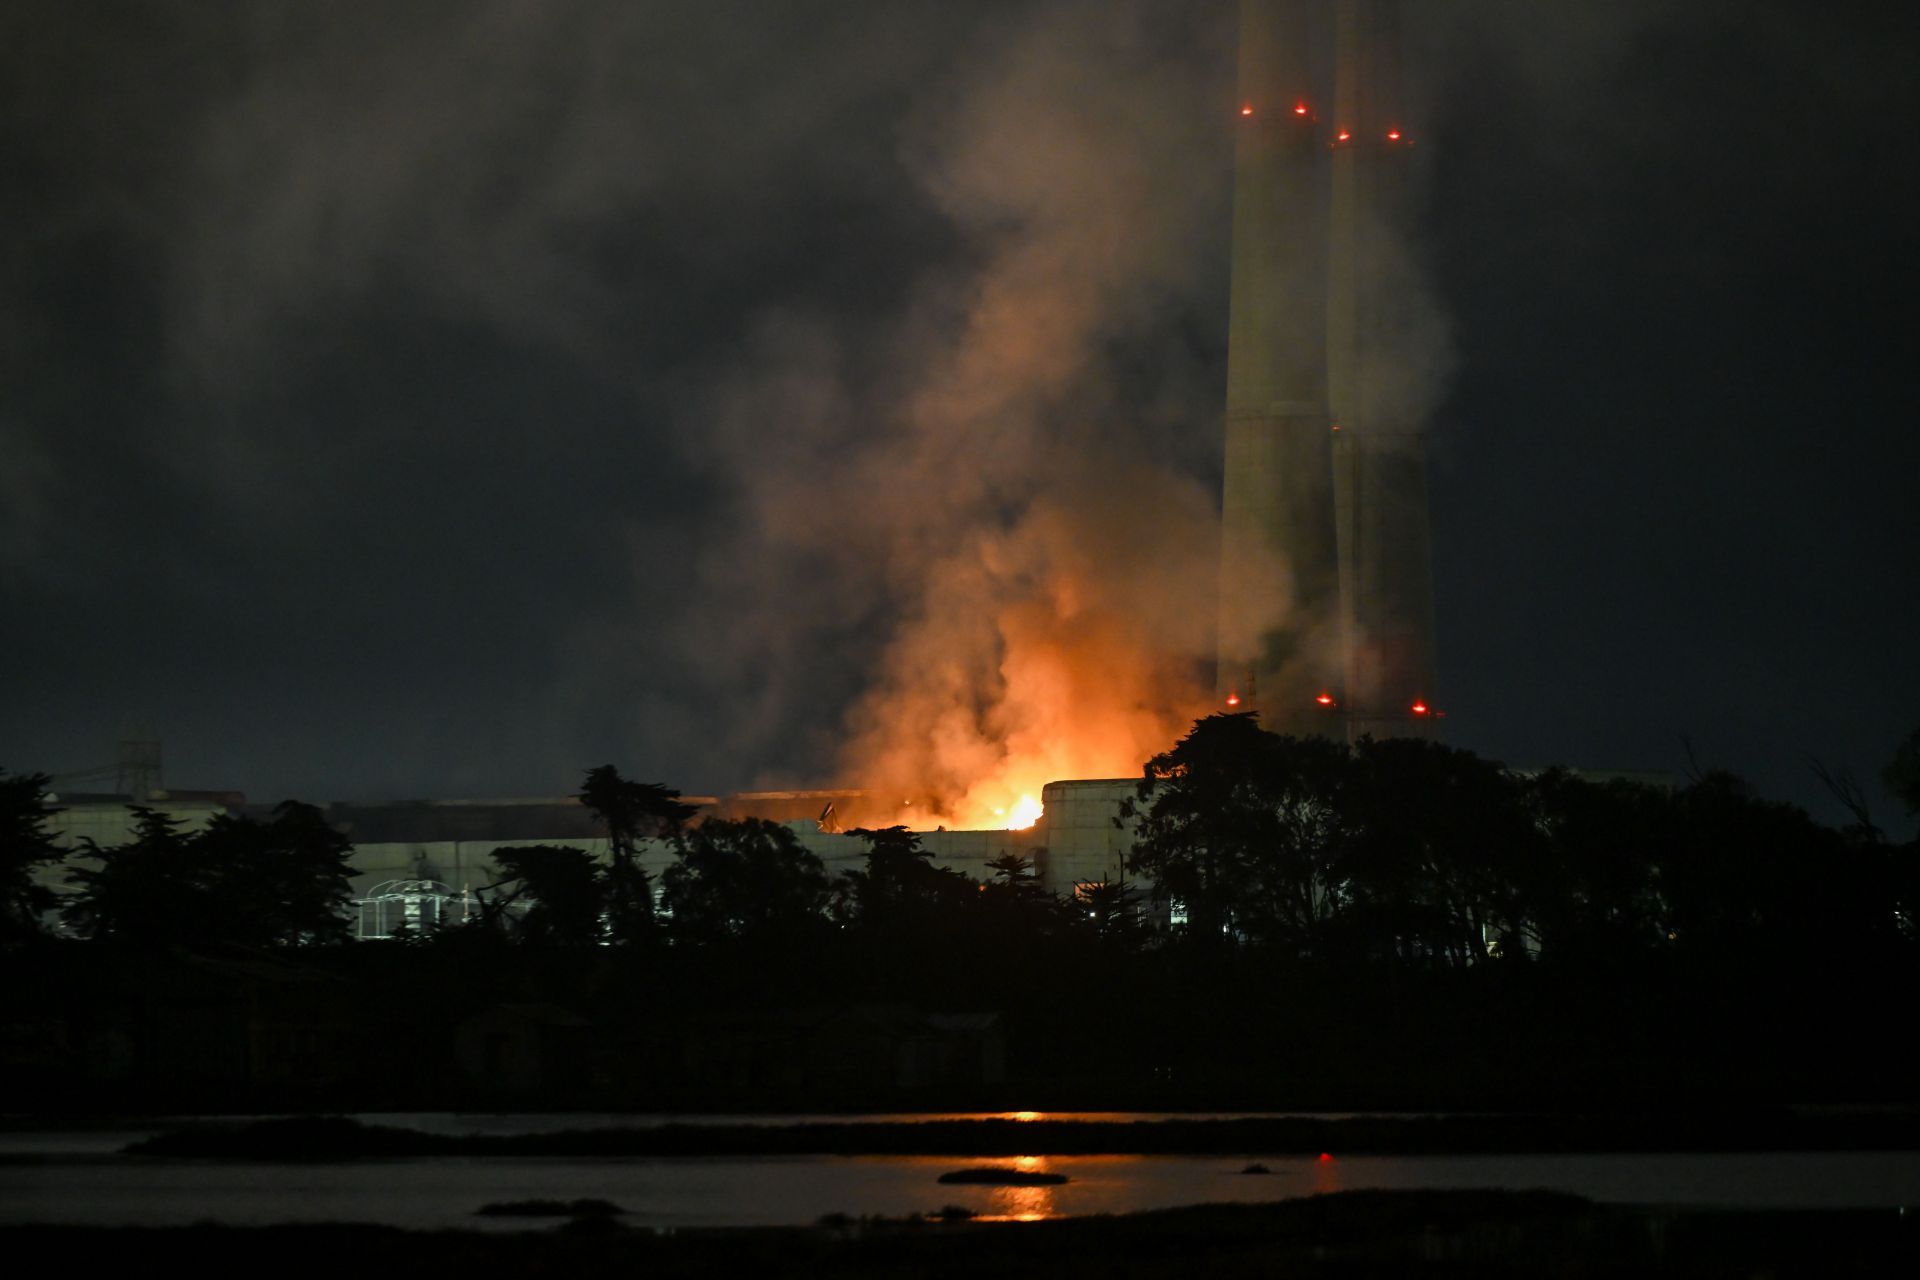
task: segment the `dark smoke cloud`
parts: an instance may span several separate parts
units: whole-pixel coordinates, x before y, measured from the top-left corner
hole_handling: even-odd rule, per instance
[[[1232,6],[1162,0],[617,5],[610,0],[81,6],[28,0],[0,9],[0,166],[0,651],[10,656],[0,764],[61,769],[101,759],[137,723],[166,736],[174,781],[308,795],[558,790],[602,758],[693,789],[828,778],[883,714],[928,697],[927,646],[952,641],[976,723],[1014,734],[1008,637],[1040,637],[1152,667],[1136,700],[1168,702],[1208,648],[1188,592],[1204,595],[1222,377]],[[1889,5],[1592,5],[1477,1],[1413,7],[1430,178],[1412,264],[1434,304],[1412,395],[1433,411],[1442,673],[1461,740],[1511,758],[1673,763],[1677,729],[1776,790],[1796,788],[1801,750],[1869,768],[1920,709],[1904,647],[1916,620],[1901,548],[1920,541],[1904,488],[1913,397],[1899,349],[1912,184],[1896,122],[1914,116],[1905,12]],[[1136,615],[1119,607],[1128,581],[1154,584]]]

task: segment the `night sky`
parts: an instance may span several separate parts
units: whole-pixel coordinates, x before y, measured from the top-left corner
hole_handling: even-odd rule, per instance
[[[1125,451],[1217,494],[1227,315],[1233,5],[1168,0],[825,1],[91,4],[16,0],[0,9],[0,766],[57,773],[110,762],[123,734],[163,738],[171,785],[244,789],[255,800],[562,793],[598,762],[695,793],[826,780],[845,715],[913,601],[908,544],[940,538],[941,520],[1008,521],[1053,490],[1073,449]],[[1426,181],[1421,251],[1440,316],[1430,444],[1442,707],[1450,740],[1506,762],[1661,768],[1722,767],[1831,818],[1807,757],[1870,779],[1881,822],[1905,830],[1876,774],[1920,716],[1920,443],[1916,443],[1916,19],[1904,3],[1463,1],[1414,6]],[[885,451],[980,292],[1011,270],[1074,298],[1053,365],[1020,373],[1007,440],[973,436],[912,482],[862,461]]]

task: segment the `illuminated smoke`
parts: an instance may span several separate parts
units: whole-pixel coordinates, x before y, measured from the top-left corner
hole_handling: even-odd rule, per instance
[[[769,722],[811,647],[850,618],[872,619],[878,631],[837,745],[840,781],[884,794],[912,826],[1011,826],[1030,819],[1042,786],[1053,779],[1134,774],[1209,702],[1218,533],[1211,490],[1193,477],[1151,462],[1169,403],[1190,404],[1189,367],[1169,352],[1136,378],[1148,402],[1119,396],[1113,351],[1164,321],[1167,307],[1194,293],[1212,228],[1224,224],[1221,172],[1196,175],[1188,157],[1206,147],[1208,57],[1169,58],[1146,5],[1064,4],[998,34],[983,61],[935,91],[904,132],[903,156],[925,193],[965,239],[972,271],[923,281],[887,360],[884,397],[845,371],[861,360],[821,318],[770,316],[755,339],[755,369],[722,392],[718,416],[729,478],[747,496],[747,529],[708,557],[709,582],[737,584],[725,597],[737,627],[702,625],[691,639],[767,676]],[[1217,388],[1206,388],[1203,412],[1174,422],[1190,455],[1218,436]],[[791,588],[798,573],[821,588],[796,608]]]
[[[855,705],[845,757],[848,780],[913,797],[912,825],[1004,826],[1053,779],[1131,776],[1148,756],[1165,749],[1210,700],[1202,657],[1209,640],[1217,535],[1208,494],[1159,472],[1142,469],[1103,478],[1103,492],[1042,496],[1011,528],[980,531],[930,566],[919,608],[897,630],[872,689]]]

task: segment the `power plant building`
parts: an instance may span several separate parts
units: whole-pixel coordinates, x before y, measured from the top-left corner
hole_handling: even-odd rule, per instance
[[[370,939],[390,937],[398,928],[458,923],[477,910],[477,894],[501,879],[492,855],[499,849],[534,845],[576,848],[604,862],[611,852],[593,813],[574,796],[326,805],[327,822],[352,840],[357,935]],[[1130,833],[1112,822],[1119,801],[1132,795],[1137,779],[1055,781],[1043,789],[1044,814],[1032,827],[1016,830],[930,831],[918,835],[932,862],[985,883],[994,873],[988,864],[1009,853],[1031,860],[1040,886],[1066,897],[1080,882],[1123,880]],[[754,818],[783,823],[822,863],[829,877],[864,868],[868,844],[821,817],[828,804],[844,809],[854,822],[874,820],[860,812],[858,791],[752,792],[719,797],[682,797],[697,808],[696,820]],[[139,804],[175,818],[186,833],[203,829],[217,815],[259,812],[235,792],[157,792],[141,795],[54,792],[50,801],[60,809],[50,824],[60,844],[78,852],[83,838],[108,848],[134,839],[133,805]],[[672,844],[655,840],[642,847],[641,865],[655,882],[676,857]],[[60,888],[71,865],[55,865],[40,873],[47,886]]]

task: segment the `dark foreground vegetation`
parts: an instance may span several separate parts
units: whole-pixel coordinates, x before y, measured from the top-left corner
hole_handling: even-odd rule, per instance
[[[8,1256],[54,1258],[82,1274],[175,1273],[332,1278],[352,1259],[378,1259],[383,1270],[488,1277],[539,1275],[689,1277],[748,1275],[915,1277],[1137,1277],[1269,1274],[1354,1277],[1417,1274],[1485,1277],[1706,1276],[1883,1276],[1911,1274],[1920,1261],[1920,1216],[1887,1212],[1750,1212],[1635,1209],[1540,1192],[1355,1192],[1254,1206],[1218,1206],[1035,1223],[981,1223],[962,1220],[838,1221],[810,1229],[650,1232],[602,1215],[543,1232],[422,1232],[348,1225],[247,1228],[98,1229],[42,1227],[0,1228],[0,1247]]]
[[[985,886],[935,865],[910,831],[867,831],[865,867],[832,880],[789,828],[761,821],[690,823],[676,793],[595,768],[580,793],[609,838],[605,860],[566,848],[506,848],[473,920],[374,943],[348,944],[344,913],[352,849],[312,808],[288,803],[264,818],[226,817],[193,835],[144,810],[130,845],[88,849],[61,893],[34,874],[67,855],[50,842],[44,777],[0,774],[0,962],[9,998],[0,1022],[0,1086],[46,1110],[705,1109],[1608,1109],[1655,1112],[1793,1102],[1913,1101],[1908,998],[1920,973],[1920,848],[1878,827],[1849,780],[1832,779],[1856,820],[1836,830],[1713,773],[1671,789],[1510,772],[1465,752],[1411,739],[1344,745],[1279,737],[1237,714],[1211,717],[1148,766],[1130,810],[1133,872],[1154,885],[1097,882],[1049,893],[1026,858],[1001,858]],[[1887,768],[1886,781],[1920,814],[1920,736]],[[655,884],[641,854],[663,846],[673,858]]]

